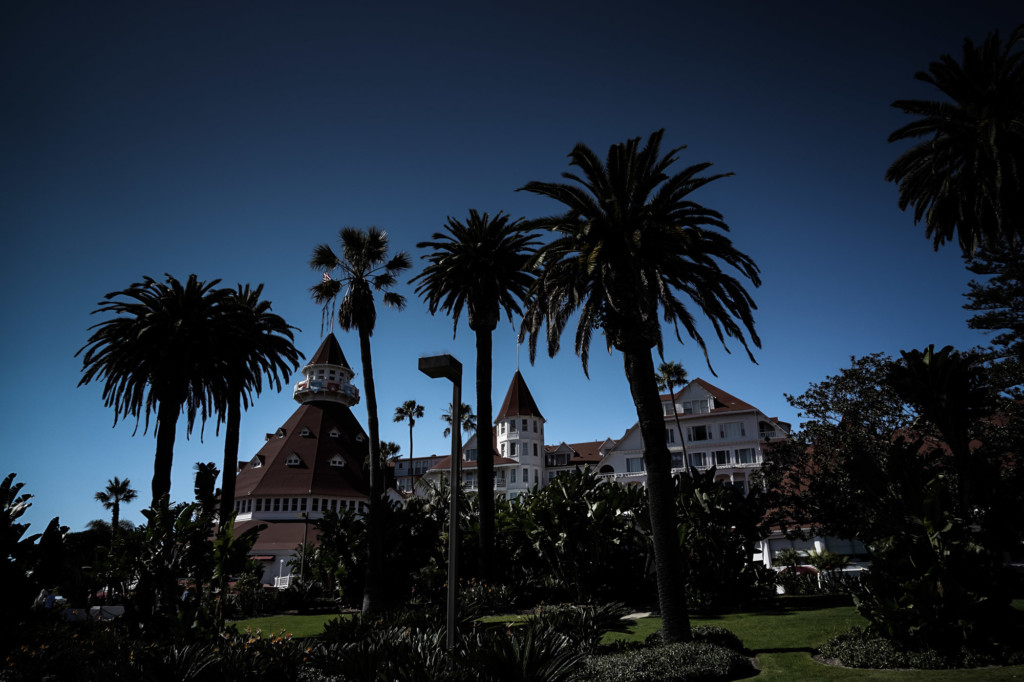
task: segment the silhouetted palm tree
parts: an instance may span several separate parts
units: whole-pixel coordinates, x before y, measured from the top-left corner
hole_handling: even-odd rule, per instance
[[[468,435],[474,433],[477,429],[478,422],[471,406],[467,404],[463,403],[461,405],[459,419],[462,431]],[[450,403],[442,414],[440,418],[447,425],[443,432],[444,437],[451,435],[452,429],[452,412],[453,404]]]
[[[94,494],[94,498],[103,505],[105,509],[112,512],[111,529],[111,541],[115,540],[120,530],[120,504],[134,501],[137,497],[137,491],[131,488],[130,478],[122,480],[115,476],[113,479],[108,479],[105,489]]]
[[[718,231],[729,229],[720,214],[688,199],[692,192],[725,175],[701,175],[711,164],[693,165],[671,176],[665,171],[676,161],[680,146],[661,157],[659,147],[664,131],[656,131],[641,149],[639,137],[610,147],[605,164],[584,144],[577,144],[570,155],[570,164],[580,169],[582,177],[567,172],[562,175],[576,184],[532,182],[521,189],[557,199],[568,208],[568,212],[534,222],[555,232],[558,238],[540,249],[534,261],[540,271],[532,291],[523,326],[533,359],[541,326],[547,325],[547,348],[551,356],[558,352],[561,333],[571,319],[576,318],[575,350],[587,372],[590,341],[595,331],[602,332],[609,348],[622,352],[625,372],[636,408],[643,440],[659,599],[665,636],[670,642],[691,639],[685,592],[685,578],[675,518],[670,460],[651,349],[662,350],[661,317],[673,325],[681,343],[680,326],[702,349],[707,359],[707,350],[692,313],[678,295],[682,293],[713,326],[723,345],[726,336],[737,339],[751,356],[747,340],[759,346],[752,316],[755,305],[741,282],[722,270],[720,262],[735,268],[755,285],[759,285],[759,271],[752,259],[735,249],[729,239]]]
[[[677,362],[670,361],[659,364],[656,378],[659,390],[667,390],[670,394],[674,418],[682,449],[682,458],[684,471],[688,466],[686,454],[684,433],[681,426],[676,406],[675,386],[686,386],[688,374],[685,368]]]
[[[412,463],[413,457],[413,429],[416,419],[424,417],[424,407],[420,405],[414,400],[407,400],[400,406],[395,409],[394,422],[399,423],[407,420],[409,424],[409,440],[410,444],[409,457],[409,467],[410,489],[412,489],[413,481],[413,467]]]
[[[1017,49],[1024,36],[1024,26],[1020,26],[1004,44],[995,31],[979,46],[965,39],[961,62],[946,54],[915,75],[916,79],[934,85],[949,101],[897,100],[891,105],[918,118],[889,135],[889,142],[920,138],[925,139],[901,155],[886,172],[886,179],[899,184],[901,210],[913,206],[915,223],[923,220],[935,248],[956,238],[965,256],[972,256],[981,244],[992,246],[1021,239],[1024,234],[1024,53]]]
[[[274,390],[281,391],[282,379],[287,380],[291,372],[297,369],[302,355],[293,345],[293,327],[271,311],[271,302],[260,299],[263,288],[262,283],[254,289],[240,283],[230,299],[230,333],[224,343],[223,398],[226,405],[226,414],[221,413],[226,422],[220,510],[220,519],[222,523],[230,518],[234,503],[241,414],[243,408],[248,409],[254,393],[257,397],[262,391],[264,375]]]
[[[500,212],[493,217],[471,210],[465,223],[449,216],[444,232],[433,233],[432,241],[420,242],[416,247],[432,249],[422,257],[430,263],[412,282],[419,280],[416,292],[425,299],[432,315],[440,309],[453,318],[453,330],[457,331],[458,322],[462,309],[466,308],[469,326],[476,336],[476,387],[477,413],[480,423],[489,429],[493,423],[492,396],[492,335],[503,310],[511,323],[513,314],[522,315],[521,305],[535,277],[526,267],[538,243],[535,234],[525,226],[522,220],[509,221],[509,216]],[[492,576],[494,537],[494,512],[493,441],[489,436],[478,438],[478,470],[480,510],[481,575],[487,580]]]
[[[113,317],[89,327],[94,332],[75,357],[84,352],[82,385],[102,379],[104,404],[115,411],[115,426],[119,418],[132,416],[138,421],[144,413],[146,431],[151,413],[156,413],[156,448],[152,486],[153,506],[169,493],[177,420],[183,409],[187,417],[187,434],[191,433],[197,414],[203,423],[218,406],[218,399],[211,387],[222,377],[223,365],[218,353],[225,336],[229,290],[215,288],[219,281],[202,282],[192,274],[184,284],[167,274],[165,283],[148,277],[124,290],[108,293],[93,313],[113,313]]]
[[[413,429],[417,419],[424,417],[424,407],[420,405],[414,400],[407,400],[400,406],[395,409],[394,418],[394,422],[399,423],[404,421],[408,421],[409,427],[409,437],[410,445],[409,458],[412,459],[413,455]]]
[[[364,231],[347,226],[338,233],[343,251],[340,257],[326,244],[317,245],[310,260],[311,268],[324,273],[322,282],[311,287],[314,300],[323,306],[325,320],[329,318],[332,307],[341,295],[337,308],[339,325],[345,330],[357,330],[359,336],[369,434],[370,476],[370,506],[368,522],[368,564],[362,612],[366,614],[378,611],[381,606],[382,592],[381,578],[384,569],[381,521],[384,482],[379,460],[379,423],[373,375],[370,339],[374,330],[376,318],[374,292],[383,292],[382,301],[387,306],[401,310],[405,304],[404,297],[389,290],[396,284],[398,275],[410,267],[410,257],[402,251],[388,259],[388,234],[375,226]]]

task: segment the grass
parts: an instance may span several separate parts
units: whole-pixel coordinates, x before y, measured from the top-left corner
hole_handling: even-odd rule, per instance
[[[881,680],[920,681],[931,682],[1024,680],[1024,666],[938,671],[894,671],[850,669],[820,664],[811,658],[812,651],[834,635],[866,622],[852,606],[813,608],[793,597],[776,610],[692,618],[693,625],[718,625],[733,631],[755,655],[761,670],[756,680],[805,680],[810,681]],[[243,633],[246,628],[262,631],[265,636],[283,631],[297,638],[318,636],[322,631],[325,623],[337,614],[284,615],[238,621],[233,624]],[[662,626],[659,618],[642,618],[625,631],[607,633],[605,640],[624,639],[641,641]],[[488,621],[509,621],[517,616],[493,616]],[[1014,600],[1014,607],[1024,611],[1024,600]]]
[[[255,632],[259,630],[265,636],[284,632],[296,638],[314,637],[322,634],[326,621],[336,618],[339,614],[318,614],[314,615],[279,615],[241,620],[232,623],[240,633],[249,629]]]
[[[786,602],[783,608],[771,611],[731,614],[715,617],[693,617],[693,625],[718,625],[733,631],[755,655],[762,672],[756,680],[886,680],[942,682],[965,680],[991,681],[1000,680],[1024,680],[1024,666],[962,670],[928,671],[906,670],[900,671],[851,669],[824,665],[813,660],[812,651],[834,635],[866,622],[852,606],[824,608],[805,608],[796,600]],[[627,634],[609,633],[606,639],[642,640],[651,633],[660,629],[660,618],[643,618]],[[1024,611],[1024,600],[1015,600],[1014,606]]]

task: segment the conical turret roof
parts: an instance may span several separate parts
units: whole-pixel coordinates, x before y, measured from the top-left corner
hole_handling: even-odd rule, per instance
[[[520,372],[517,370],[514,375],[512,381],[496,418],[498,420],[513,417],[531,416],[544,419],[532,396],[528,387]]]
[[[308,363],[310,365],[326,364],[341,365],[351,369],[346,359],[336,338],[333,333],[329,333],[318,348]]]

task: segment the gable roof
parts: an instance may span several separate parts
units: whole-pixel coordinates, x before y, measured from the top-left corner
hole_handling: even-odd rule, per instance
[[[504,400],[495,420],[506,419],[510,417],[533,416],[544,420],[519,370],[516,370]]]
[[[691,383],[699,386],[712,395],[715,401],[714,411],[731,410],[756,410],[755,407],[715,386],[699,378],[695,378]]]

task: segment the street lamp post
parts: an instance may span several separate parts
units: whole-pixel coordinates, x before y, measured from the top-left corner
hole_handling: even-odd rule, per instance
[[[460,487],[460,473],[461,455],[459,451],[462,366],[460,362],[449,354],[424,357],[419,358],[418,365],[419,370],[430,378],[446,378],[453,383],[452,412],[452,435],[449,488],[450,492],[448,578],[447,605],[447,645],[450,651],[455,646],[458,540],[458,495]]]

